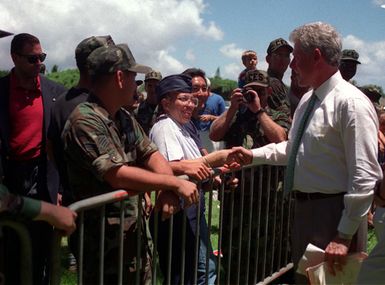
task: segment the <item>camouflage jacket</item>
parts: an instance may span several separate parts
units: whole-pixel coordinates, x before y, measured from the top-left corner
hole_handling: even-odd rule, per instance
[[[111,169],[121,165],[136,166],[145,160],[153,153],[157,150],[156,146],[151,142],[137,122],[128,112],[122,109],[118,111],[115,119],[111,118],[106,110],[98,104],[98,100],[92,95],[89,101],[81,104],[77,106],[67,121],[62,134],[62,139],[64,143],[64,149],[70,183],[74,196],[75,200],[79,200],[105,193],[115,190],[103,180],[105,173]],[[127,202],[126,215],[132,217],[137,215],[138,196],[133,196]],[[115,208],[111,207],[107,212],[107,216],[116,216]]]
[[[227,148],[235,146],[242,146],[248,149],[260,147],[270,143],[264,134],[263,130],[257,116],[244,106],[241,106],[235,115],[227,132],[224,138]],[[285,97],[284,95],[283,99],[275,98],[268,100],[268,105],[265,109],[267,114],[271,117],[273,121],[285,129],[287,134],[291,126],[290,109]],[[271,94],[269,98],[273,96]]]
[[[149,104],[146,100],[142,102],[141,102],[137,110],[136,118],[138,122],[141,126],[147,135],[148,135],[150,130],[154,124],[158,115],[158,109],[157,105],[155,105]]]

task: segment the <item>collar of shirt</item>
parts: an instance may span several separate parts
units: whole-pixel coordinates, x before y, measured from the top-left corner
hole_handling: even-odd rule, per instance
[[[24,93],[31,93],[31,94],[35,93],[36,98],[37,97],[41,95],[41,89],[40,76],[37,76],[34,81],[35,84],[33,89],[27,89],[21,86],[18,78],[15,73],[15,71],[13,68],[10,74],[10,87],[11,93],[16,91],[17,92],[24,91]]]
[[[314,90],[314,92],[319,100],[321,103],[327,95],[328,94],[331,92],[340,81],[343,78],[338,70],[337,72],[333,74],[330,78],[320,85],[318,88]]]

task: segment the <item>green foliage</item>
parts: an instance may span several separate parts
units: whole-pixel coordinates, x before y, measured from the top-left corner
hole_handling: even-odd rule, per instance
[[[214,92],[220,94],[225,100],[229,100],[231,93],[233,89],[237,88],[237,82],[233,80],[227,79],[223,79],[219,77],[213,77],[215,78],[210,78],[211,84],[211,88],[212,92]]]
[[[5,70],[0,70],[0,78],[3,77],[9,73],[9,71]]]
[[[48,78],[63,85],[68,88],[72,87],[76,85],[79,79],[79,71],[76,69],[68,69],[62,71],[52,72],[47,75]],[[54,69],[53,67],[52,70]]]
[[[55,64],[55,66],[54,64],[51,70],[51,73],[55,73],[58,72],[59,68],[58,65]]]

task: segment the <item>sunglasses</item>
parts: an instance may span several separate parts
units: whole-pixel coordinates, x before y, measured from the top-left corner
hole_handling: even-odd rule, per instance
[[[25,57],[30,64],[36,64],[38,61],[43,62],[44,62],[45,58],[46,58],[46,54],[45,53],[41,53],[41,54],[32,55],[28,55],[18,54],[20,56]]]

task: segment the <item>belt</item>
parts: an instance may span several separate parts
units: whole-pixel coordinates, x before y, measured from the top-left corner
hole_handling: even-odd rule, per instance
[[[293,197],[297,200],[314,200],[330,198],[340,196],[342,196],[346,194],[346,192],[333,193],[329,194],[317,192],[311,193],[302,192],[298,191],[293,191],[292,193]]]

